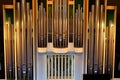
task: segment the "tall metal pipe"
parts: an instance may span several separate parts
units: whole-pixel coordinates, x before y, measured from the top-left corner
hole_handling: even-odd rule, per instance
[[[20,2],[17,2],[17,10],[16,11],[17,15],[17,19],[16,23],[17,27],[16,30],[17,28],[17,34],[16,32],[17,36],[17,66],[18,72],[17,70],[18,74],[18,80],[21,80],[21,70],[22,60],[21,62],[22,58],[22,50],[21,52],[22,48],[21,50],[22,45],[20,44],[22,44],[21,37],[22,39],[21,34],[21,23],[20,14],[21,16],[20,11]]]
[[[12,57],[11,53],[12,55],[11,51],[12,47],[11,49],[11,20],[9,16],[8,21],[8,52],[9,50],[8,54],[9,66],[8,65],[9,69],[8,67],[9,73],[9,77],[11,80],[12,76],[12,60],[11,55]]]
[[[78,27],[77,28],[78,25],[78,20],[77,22],[78,17],[77,19],[78,13],[77,15],[78,11],[79,10],[76,10],[75,17],[75,41],[74,39],[75,43],[75,46],[77,46],[77,35],[78,31],[77,33]]]
[[[41,6],[39,5],[38,18],[38,47],[40,44],[40,40],[41,42],[40,37],[41,33],[40,35],[41,29],[40,30],[41,23],[41,19],[40,21],[41,17],[41,13],[40,15],[41,11]]]
[[[41,24],[40,28],[41,32],[40,30],[41,36],[40,34],[41,38],[41,41],[42,43],[41,43],[43,47],[43,33],[44,23],[43,17],[44,19],[43,8],[43,3],[41,3],[41,12],[40,10],[41,14],[40,12],[41,16]]]
[[[113,43],[112,37],[112,33],[113,35],[112,30],[112,21],[110,19],[109,24],[109,31],[108,36],[109,34],[108,40],[109,38],[109,42],[108,45],[109,43],[108,50],[108,55],[109,53],[108,58],[109,61],[108,62],[108,73],[112,74],[112,67],[113,63],[112,65],[113,57],[113,52],[112,48],[113,50],[112,41]]]
[[[67,46],[68,38],[67,39],[68,35],[68,17],[67,19],[68,14],[67,5],[68,7],[67,0],[63,0],[63,37],[65,41],[64,40],[65,44],[65,48]]]
[[[8,78],[8,72],[9,60],[8,61],[9,57],[8,53],[9,55],[8,46],[8,24],[5,24],[5,29],[4,27],[5,32],[4,30],[5,39],[5,43],[6,55],[6,69],[7,75],[6,73],[7,77],[5,78]]]
[[[109,51],[108,46],[109,48],[108,42],[109,38],[108,40],[108,35],[109,31],[107,26],[106,28],[106,39],[105,44],[106,42],[105,47],[105,54],[106,52],[105,57],[105,73],[108,73],[108,69],[107,71],[108,67],[108,60],[109,62],[108,57],[108,49]]]
[[[30,80],[30,76],[32,75],[30,75],[32,62],[31,60],[32,58],[32,39],[31,36],[32,36],[31,33],[32,33],[31,29],[32,31],[30,21],[30,17],[33,17],[31,16],[30,15],[30,3],[27,2],[27,14],[26,12],[27,16],[26,15],[27,19],[27,76],[28,80]]]
[[[59,0],[59,33],[61,37],[62,34],[62,0]],[[63,5],[64,7],[64,4]],[[60,40],[60,42],[61,42],[61,41]]]
[[[95,21],[95,48],[94,61],[94,73],[98,73],[98,59],[99,61],[98,54],[99,56],[98,51],[98,45],[99,37],[98,39],[99,35],[99,10],[100,0],[96,0],[96,8]]]
[[[33,25],[33,21],[32,10],[30,10],[30,17],[31,15],[30,20],[30,44],[31,42],[30,47],[31,45],[30,49],[31,53],[30,58],[31,65],[30,63],[31,67],[30,65],[31,70],[30,71],[31,75],[29,76],[31,76],[31,80],[33,79],[33,57],[32,59],[33,55],[33,44],[32,46],[33,42],[32,43],[33,39],[33,35],[32,37],[33,31],[32,33]]]
[[[99,72],[102,73],[103,59],[103,21],[104,17],[103,12],[103,5],[101,5],[100,14],[100,26],[99,30],[100,28],[99,32],[100,30],[99,35],[99,46],[98,44],[99,51],[98,49],[99,55]]]
[[[12,78],[15,79],[15,48],[14,43],[15,45],[14,34],[14,25],[13,24],[11,25],[12,31],[11,29],[12,42],[12,71],[13,69],[12,74],[13,74]]]
[[[92,72],[93,70],[93,64],[94,56],[93,58],[94,50],[94,35],[95,23],[94,24],[95,19],[94,14],[95,16],[95,7],[96,6],[92,5],[91,18],[91,25],[90,29],[92,30],[90,30],[91,32],[90,36],[91,34],[91,43],[90,41],[91,45],[90,49],[92,50],[90,50],[91,56],[90,54],[91,59],[91,63],[90,61]]]
[[[26,0],[22,0],[21,3],[21,19],[22,33],[22,67],[23,79],[25,80],[26,76]]]
[[[92,73],[92,70],[91,65],[92,67],[91,60],[92,62],[91,55],[92,55],[91,50],[91,41],[92,35],[91,37],[92,31],[92,26],[93,28],[92,23],[92,12],[89,12],[89,39],[88,37],[89,41],[89,46],[88,50],[89,48],[88,57],[88,73]]]
[[[80,4],[78,4],[78,34],[77,32],[78,40],[77,38],[78,42],[77,45],[78,43],[78,47],[80,47],[80,39],[81,41],[80,36],[81,36],[80,33],[81,21],[80,23],[81,17],[81,13],[80,8]]]
[[[81,15],[80,20],[80,34],[81,36],[80,35],[81,42],[80,43],[82,48],[83,44],[83,12],[81,7],[80,12],[80,17]]]
[[[6,46],[7,42],[7,35],[6,37],[7,33],[6,35],[7,29],[6,31],[7,27],[6,29],[7,25],[8,24],[4,23],[4,28],[3,26],[4,32],[3,30],[4,34],[4,51],[5,55],[4,53],[5,66],[5,72],[7,72],[7,50]],[[5,73],[5,78],[7,78],[7,73]],[[3,12],[5,12],[4,10]],[[5,20],[4,19],[4,21],[5,21]]]
[[[46,21],[47,21],[46,18],[47,20],[45,9],[44,7],[44,37],[43,35],[44,39],[44,47],[47,47],[47,28]]]

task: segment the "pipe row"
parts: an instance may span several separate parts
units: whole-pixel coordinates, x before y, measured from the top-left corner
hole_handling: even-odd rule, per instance
[[[81,6],[80,8],[80,3],[78,6],[78,9],[76,9],[75,18],[74,23],[75,21],[74,32],[74,47],[83,47],[83,12]]]
[[[16,29],[17,37],[16,42],[17,42],[16,46],[17,44],[17,70],[18,74],[17,77],[18,80],[25,79],[23,80],[29,79],[27,80],[32,80],[33,76],[33,58],[32,60],[33,52],[33,45],[31,44],[33,44],[32,40],[33,42],[32,38],[33,40],[32,36],[33,38],[32,33],[33,23],[32,18],[33,20],[32,15],[32,10],[30,10],[30,3],[26,3],[26,2],[27,1],[23,0],[22,0],[20,5],[20,2],[17,2],[16,15],[17,20],[16,23],[16,27],[17,25]]]
[[[43,4],[42,2],[40,6],[39,4],[38,17],[38,47],[47,47],[47,30],[46,19],[46,15],[45,8],[43,8]]]
[[[6,67],[7,71],[6,69],[7,73],[7,79],[15,79],[15,59],[14,61],[15,57],[14,59],[15,54],[14,56],[15,52],[14,54],[14,33],[13,35],[14,31],[14,27],[12,23],[11,25],[11,19],[12,18],[8,17],[8,21],[5,25],[4,32],[5,38],[5,42],[6,56]]]
[[[106,27],[106,48],[107,46],[106,50],[105,48],[106,54],[105,58],[106,56],[105,65],[106,63],[105,68],[105,73],[110,74],[112,75],[113,71],[112,73],[113,69],[113,64],[114,66],[113,61],[113,56],[114,54],[113,53],[114,49],[113,51],[114,47],[113,49],[114,43],[114,25],[113,27],[112,22],[110,19],[109,24],[109,25],[110,26]]]
[[[53,46],[56,47],[60,48],[65,47],[69,46],[68,45],[68,21],[67,6],[67,0],[54,0],[53,3],[54,3],[53,6],[53,16],[54,14],[53,21],[54,21],[53,24],[53,38],[54,42],[53,40]]]
[[[103,46],[104,42],[104,37],[102,36],[104,36],[103,32],[104,34],[103,28],[104,30],[104,24],[103,26],[104,22],[103,24],[104,20],[104,12],[103,5],[100,5],[100,1],[98,0],[96,0],[96,5],[94,5],[96,6],[92,5],[91,10],[91,12],[89,12],[89,31],[88,35],[89,33],[88,38],[89,42],[88,43],[89,47],[88,45],[89,49],[88,47],[88,72],[89,74],[96,73],[94,74],[98,73],[102,74],[103,72],[103,52],[104,44]]]

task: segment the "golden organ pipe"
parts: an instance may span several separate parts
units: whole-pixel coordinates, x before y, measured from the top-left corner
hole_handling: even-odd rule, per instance
[[[62,31],[62,9],[61,8],[62,4],[62,0],[58,0],[60,1],[59,4],[60,5],[59,10],[60,8],[59,13],[59,33],[61,37]]]
[[[41,39],[43,42],[43,29],[44,25],[43,22],[44,24],[43,18],[44,18],[43,14],[44,16],[43,11],[43,3],[41,3],[41,12],[40,10],[41,14],[41,24],[40,28],[41,32]]]
[[[112,29],[113,25],[112,27],[112,21],[110,19],[109,24],[109,34],[108,32],[109,38],[108,36],[109,42],[109,46],[108,59],[109,60],[108,63],[108,72],[113,73],[111,72],[112,70],[112,64],[113,58],[113,54],[112,47],[113,49],[112,40],[112,36],[113,32],[112,34]]]
[[[92,17],[92,13],[90,11],[89,13],[89,39],[88,37],[89,41],[89,46],[88,50],[89,48],[88,61],[88,73],[92,73],[91,70],[92,72],[91,67],[92,66],[91,63],[92,59],[91,58],[92,53],[91,52],[91,40],[92,36],[91,38],[92,29],[91,31],[92,25],[91,26],[92,22],[92,19],[91,21]]]
[[[32,52],[29,51],[31,46],[28,44],[32,44],[29,42],[30,38],[30,5],[31,4],[27,3],[27,17],[26,15],[27,19],[27,60],[28,58],[27,63],[29,67],[30,62],[29,57],[31,55],[28,55]]]
[[[100,0],[96,0],[96,8],[95,21],[95,48],[94,61],[94,72],[97,73],[98,69],[98,43],[99,37],[98,39],[99,33],[99,8]]]
[[[9,66],[8,65],[10,73],[11,76],[11,64],[12,66],[11,59],[11,21],[9,16],[8,21],[8,49],[9,53],[8,54]],[[11,78],[11,77],[10,76],[10,78]]]
[[[103,59],[103,21],[104,17],[103,12],[103,5],[101,5],[100,16],[100,26],[99,30],[100,28],[99,32],[100,30],[99,35],[99,46],[98,44],[99,48],[99,65],[100,73],[102,73],[102,69]]]
[[[20,15],[20,4],[21,3],[17,2],[17,11],[16,9],[17,15],[17,19],[16,23],[17,27],[16,30],[17,28],[17,40],[16,38],[17,42],[17,60],[18,74],[18,79],[20,80],[21,78],[21,68],[22,60],[21,62],[22,58],[22,47],[21,43],[22,45],[21,37],[22,39],[21,32],[22,32],[21,29],[21,25],[19,24],[21,24],[20,20],[21,22]]]
[[[9,57],[8,44],[8,23],[6,23],[5,26],[5,42],[6,54],[6,68],[7,74],[6,75],[8,75],[8,71],[9,61]],[[8,77],[9,76],[7,76],[7,77]]]
[[[33,21],[32,10],[30,10],[30,44],[31,42],[30,47],[31,45],[30,49],[31,53],[30,60],[31,63],[32,61],[32,53],[33,45],[32,47],[33,42],[32,44],[33,35],[32,31],[33,27]]]
[[[15,44],[14,37],[14,25],[12,23],[11,28],[11,32],[12,44],[11,43],[12,47],[11,46],[12,50],[12,73],[13,75],[12,76],[13,80],[15,76],[15,49],[14,42]]]
[[[93,60],[94,48],[94,30],[95,26],[94,23],[95,19],[94,18],[95,13],[94,9],[95,11],[95,6],[93,4],[92,6],[91,19],[92,23],[91,21],[91,35],[90,33],[91,37],[91,43],[90,41],[91,45],[91,52],[90,50],[91,56],[91,60],[92,60],[90,64],[91,64],[91,68],[93,69]]]
[[[106,65],[105,71],[107,71],[108,65],[108,48],[109,50],[108,45],[108,32],[109,34],[108,25],[106,28],[106,42],[105,46],[106,44],[105,48],[106,46],[105,51],[106,55],[105,56],[105,67]]]
[[[41,33],[40,35],[41,29],[40,30],[41,23],[41,19],[40,21],[41,17],[41,13],[40,15],[41,10],[41,6],[39,5],[38,18],[38,42],[40,46],[40,40],[41,42],[40,37]]]
[[[21,7],[21,17],[22,21],[21,19],[22,32],[22,67],[23,65],[26,66],[26,7],[25,2],[27,1],[23,0],[22,0],[21,5],[22,9]]]

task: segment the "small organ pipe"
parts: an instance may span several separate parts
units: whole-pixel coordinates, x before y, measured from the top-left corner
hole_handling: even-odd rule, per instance
[[[82,7],[80,10],[80,42],[82,48],[83,45],[83,16]]]
[[[38,18],[38,45],[40,45],[40,40],[41,42],[40,37],[41,33],[40,35],[41,28],[40,30],[41,23],[41,19],[40,21],[41,17],[41,13],[40,15],[41,10],[41,6],[39,5]]]

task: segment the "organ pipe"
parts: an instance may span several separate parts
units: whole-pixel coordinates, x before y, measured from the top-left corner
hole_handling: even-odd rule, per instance
[[[21,78],[21,68],[22,60],[21,62],[22,58],[22,47],[21,43],[22,45],[21,37],[22,39],[21,32],[22,34],[21,29],[21,24],[20,20],[21,22],[20,15],[20,3],[18,1],[17,6],[17,10],[16,11],[17,15],[17,19],[16,23],[17,27],[16,30],[17,28],[17,67],[18,71],[17,69],[18,75],[18,79],[20,80]]]
[[[99,35],[99,43],[98,47],[99,51],[98,49],[99,53],[99,72],[102,73],[103,59],[103,21],[104,17],[103,12],[103,5],[101,5],[100,14],[100,22]]]
[[[99,9],[100,1],[98,0],[96,0],[96,8],[95,21],[95,48],[94,61],[94,73],[97,73],[98,71],[98,58],[99,60],[98,54],[99,56],[98,51],[98,43],[99,37],[98,39],[99,33]]]
[[[92,64],[91,63],[93,58],[91,59],[92,54],[91,51],[91,41],[92,35],[91,37],[92,32],[91,28],[92,30],[91,26],[92,28],[92,14],[93,13],[89,12],[89,46],[88,50],[89,48],[88,61],[88,73],[92,73]]]
[[[30,5],[31,4],[27,3],[27,17],[26,15],[27,19],[27,70],[28,70],[27,74],[28,76],[27,75],[28,79],[29,80],[33,79],[32,78],[32,63],[33,65],[32,60],[32,11],[30,9]]]
[[[91,51],[90,50],[91,55],[91,63],[90,63],[93,70],[93,64],[94,54],[93,56],[94,52],[94,34],[95,24],[94,26],[95,22],[94,24],[95,19],[94,14],[95,16],[95,7],[96,6],[92,5],[92,12],[90,13],[92,13],[91,17],[92,15],[91,21],[92,19],[91,28],[91,43],[90,41],[91,45],[91,49],[90,47]]]
[[[105,43],[106,45],[106,55],[105,53],[106,62],[105,67],[106,65],[106,72],[111,73],[113,66],[113,52],[114,50],[112,46],[114,46],[114,33],[114,28],[110,27],[112,24],[111,20],[107,29],[106,27],[106,42],[104,42],[104,29],[103,31],[104,25],[103,26],[104,20],[104,6],[100,4],[100,0],[96,0],[96,6],[92,5],[91,12],[89,12],[89,34],[88,36],[87,29],[88,28],[84,26],[88,24],[85,24],[88,18],[85,14],[87,14],[87,10],[84,11],[85,13],[84,12],[83,14],[83,9],[87,9],[86,4],[85,8],[80,7],[80,3],[78,6],[78,9],[76,9],[75,16],[73,16],[74,25],[72,25],[74,29],[74,34],[73,32],[74,37],[74,41],[73,43],[75,48],[83,48],[83,37],[85,38],[84,39],[89,41],[89,46],[85,46],[87,45],[87,41],[85,41],[84,48],[89,48],[88,51],[88,73],[102,73],[103,66],[103,48]],[[17,78],[20,80],[23,78],[26,79],[31,80],[33,76],[32,77],[33,58],[32,60],[33,52],[33,42],[32,42],[34,38],[38,39],[39,44],[38,47],[42,48],[47,47],[47,36],[49,29],[46,24],[47,23],[48,15],[46,14],[46,10],[43,6],[42,2],[39,6],[38,13],[34,12],[32,11],[34,10],[30,10],[30,3],[26,4],[26,0],[21,0],[21,2],[17,2],[16,11],[17,16],[15,16],[17,21],[16,20],[16,28],[15,30],[17,34],[16,38],[17,54],[17,73],[18,71]],[[58,48],[63,48],[68,47],[68,33],[69,29],[68,22],[68,5],[72,4],[67,1],[69,0],[53,0],[53,5],[52,3],[53,11],[53,23],[53,47]],[[49,67],[48,68],[50,74],[48,74],[48,78],[55,79],[58,77],[63,79],[64,77],[67,78],[74,77],[74,66],[69,66],[72,64],[74,65],[74,62],[72,62],[73,56],[71,58],[68,56],[61,56],[55,55],[55,57],[53,58],[49,57],[48,62]],[[15,42],[14,39],[14,27],[11,23],[11,21],[9,17],[8,20],[8,24],[5,25],[5,31],[6,29],[5,36],[5,42],[6,50],[7,56],[6,54],[7,66],[7,74],[9,78],[10,78],[14,77],[12,75],[14,71],[14,55]],[[33,30],[33,20],[35,15],[37,15],[36,17],[38,16],[36,23],[38,30],[34,33],[33,34],[32,28]],[[38,38],[31,36],[37,32]],[[65,62],[65,66],[60,65],[60,64],[64,64]],[[84,53],[87,53],[86,49],[85,49]],[[57,69],[58,67],[58,71],[53,71]],[[89,40],[86,38],[89,36]],[[36,13],[37,14],[32,14],[32,13]],[[57,64],[54,63],[59,63]]]
[[[24,76],[23,75],[24,80],[25,78],[26,74],[25,76],[26,72],[26,6],[25,2],[27,1],[23,0],[21,2],[21,19],[22,33],[22,72]]]

